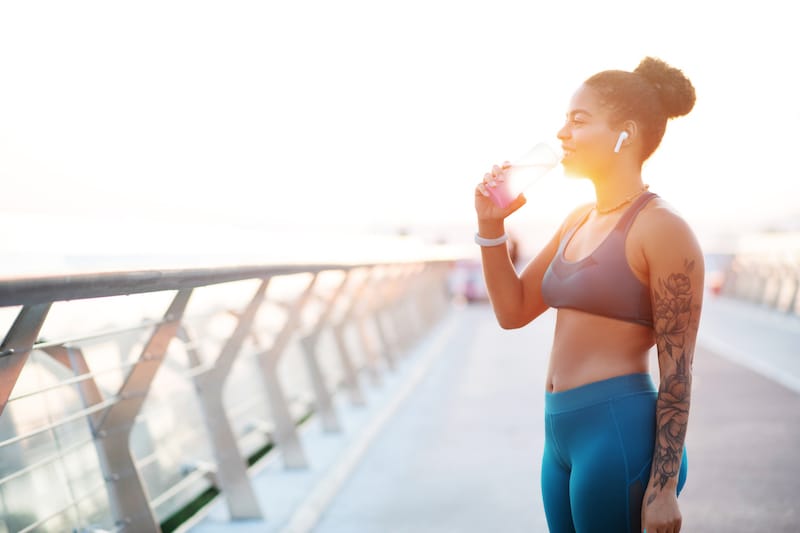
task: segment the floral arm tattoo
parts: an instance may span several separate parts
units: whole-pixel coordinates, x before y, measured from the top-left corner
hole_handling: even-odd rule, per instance
[[[699,323],[699,306],[692,302],[693,288],[689,277],[694,268],[694,260],[684,262],[684,273],[671,273],[666,280],[658,279],[658,286],[653,288],[654,325],[661,377],[656,409],[656,436],[650,485],[653,490],[647,501],[648,506],[670,481],[677,478],[681,461],[688,420],[690,400],[694,343]]]

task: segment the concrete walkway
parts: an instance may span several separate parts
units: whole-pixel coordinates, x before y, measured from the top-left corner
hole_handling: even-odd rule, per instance
[[[285,472],[274,459],[254,478],[268,518],[257,522],[227,522],[222,503],[191,531],[312,531],[320,533],[546,532],[539,483],[539,469],[543,443],[543,389],[554,316],[552,311],[520,331],[501,331],[487,305],[474,305],[455,310],[370,400],[372,412],[361,412],[362,421],[358,424],[347,406],[340,407],[348,423],[344,435],[325,436],[311,425],[304,430],[312,468],[305,472]],[[681,500],[685,532],[800,532],[797,498],[800,494],[800,463],[795,458],[800,439],[800,390],[792,386],[800,381],[800,343],[800,319],[773,315],[750,305],[708,298],[695,363],[693,398],[688,435],[689,475]]]
[[[800,319],[734,300],[707,298],[701,323],[700,348],[695,358],[693,395],[687,444],[689,454],[689,479],[680,499],[687,532],[726,532],[737,533],[760,532],[800,532],[800,462],[797,457],[800,440]]]
[[[416,391],[376,440],[351,478],[344,486],[314,531],[322,533],[366,532],[453,533],[498,531],[509,533],[546,531],[539,481],[539,464],[543,448],[543,423],[541,418],[547,358],[552,333],[551,320],[539,321],[519,331],[501,331],[490,310],[482,305],[461,310],[459,332]]]

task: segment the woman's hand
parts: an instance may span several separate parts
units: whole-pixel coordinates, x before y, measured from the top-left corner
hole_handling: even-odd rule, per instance
[[[475,208],[479,220],[487,221],[501,221],[514,212],[527,202],[523,194],[521,194],[505,208],[498,207],[492,200],[487,189],[493,188],[506,180],[506,171],[511,167],[510,163],[506,161],[500,166],[495,165],[490,173],[486,173],[482,182],[478,184],[475,190]]]
[[[679,533],[682,523],[682,517],[678,505],[677,496],[673,491],[663,490],[656,492],[652,488],[645,493],[642,509],[642,529],[648,533]]]

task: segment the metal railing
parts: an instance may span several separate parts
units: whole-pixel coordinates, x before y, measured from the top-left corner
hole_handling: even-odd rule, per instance
[[[161,531],[163,523],[203,496],[218,494],[225,500],[232,520],[263,517],[248,474],[248,465],[274,446],[287,468],[304,468],[308,462],[296,426],[313,412],[327,431],[341,431],[333,399],[340,391],[354,404],[364,404],[363,377],[379,384],[383,372],[394,367],[410,345],[423,335],[447,307],[448,258],[407,263],[282,265],[186,270],[134,271],[42,277],[0,281],[0,311],[7,315],[8,330],[0,348],[0,531]]]
[[[727,255],[723,270],[714,281],[716,292],[726,296],[749,302],[765,308],[795,317],[800,316],[800,231],[792,230],[756,231],[744,233],[738,237],[737,248]]]
[[[724,295],[744,300],[767,307],[771,309],[792,315],[800,315],[800,260],[783,259],[764,254],[740,254],[735,257],[726,271],[720,291]]]

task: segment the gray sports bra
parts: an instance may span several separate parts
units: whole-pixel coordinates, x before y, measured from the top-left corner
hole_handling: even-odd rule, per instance
[[[632,272],[625,256],[625,239],[637,214],[657,194],[646,192],[637,198],[626,211],[606,238],[590,255],[578,261],[569,261],[564,258],[564,250],[574,234],[586,221],[591,210],[571,229],[562,238],[558,251],[545,272],[542,283],[542,294],[545,304],[555,308],[571,308],[594,314],[631,322],[653,327],[650,289],[639,281]]]

